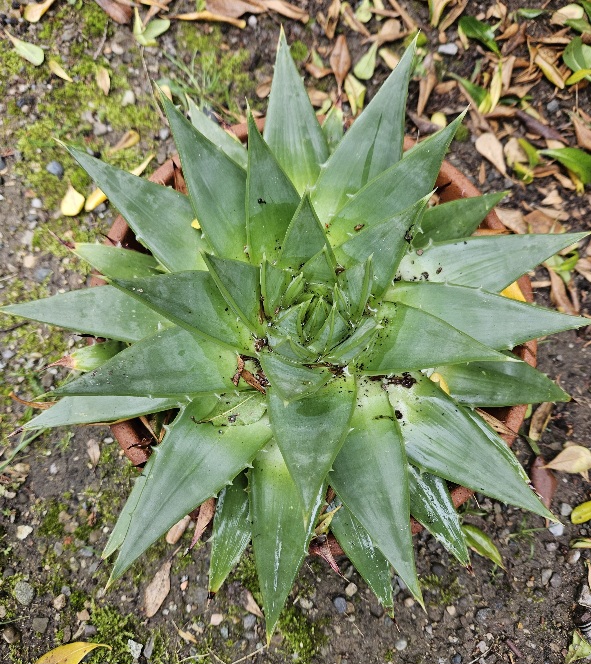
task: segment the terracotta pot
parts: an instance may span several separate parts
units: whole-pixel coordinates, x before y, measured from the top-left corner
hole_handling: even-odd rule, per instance
[[[141,420],[135,419],[111,425],[111,430],[125,454],[133,465],[141,466],[149,459],[151,436]],[[436,186],[440,189],[439,193],[440,203],[481,195],[480,191],[457,169],[445,160],[436,181]],[[508,445],[512,445],[523,422],[527,406],[519,405],[505,408],[487,409],[511,431],[515,433],[501,435]],[[117,216],[105,240],[106,243],[142,251],[146,251],[136,240],[134,235],[122,216]],[[150,181],[180,189],[184,187],[178,156],[174,156],[157,169],[150,177]],[[536,366],[537,344],[536,340],[532,340],[513,350],[518,357],[532,366]],[[454,505],[458,507],[467,501],[475,492],[464,487],[457,486],[450,491]],[[482,229],[499,230],[507,230],[493,209],[481,224]],[[518,282],[520,288],[528,302],[533,302],[533,293],[529,277],[523,275]],[[233,126],[233,131],[243,143],[247,137],[247,125],[245,123]],[[327,544],[333,556],[344,553],[331,535]],[[412,534],[419,532],[424,528],[412,518]],[[414,145],[413,139],[406,137],[403,149],[408,149]],[[104,283],[97,275],[91,279],[91,286],[99,285]],[[264,120],[257,121],[260,130],[264,125]],[[323,555],[319,548],[311,552]]]

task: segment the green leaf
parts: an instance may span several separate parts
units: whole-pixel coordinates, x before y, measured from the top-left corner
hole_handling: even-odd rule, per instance
[[[273,634],[279,617],[298,571],[306,554],[316,514],[305,520],[301,506],[299,493],[276,443],[272,440],[256,457],[250,475],[250,510],[252,522],[252,540],[260,589],[262,594],[266,623],[267,642]],[[317,497],[317,509],[321,502],[321,496]]]
[[[262,352],[258,358],[265,374],[278,398],[284,402],[288,402],[296,400],[314,393],[331,379],[331,374],[325,367],[309,368],[289,361],[274,353]]]
[[[318,254],[325,246],[329,246],[325,232],[311,204],[309,196],[306,192],[302,198],[300,205],[294,214],[285,236],[281,253],[278,263],[279,266],[299,270],[305,262]]]
[[[56,389],[54,394],[76,396],[92,395],[99,396],[132,396],[177,397],[207,392],[222,392],[236,389],[231,380],[236,370],[236,354],[214,343],[197,338],[181,328],[173,327],[145,339],[126,349],[98,369]]]
[[[261,265],[260,271],[261,285],[261,296],[263,303],[264,312],[267,318],[274,318],[276,309],[279,307],[282,298],[292,278],[291,274],[287,271],[279,269],[264,259]]]
[[[397,268],[408,247],[408,242],[407,238],[415,224],[420,224],[420,220],[428,200],[428,195],[405,210],[380,223],[374,224],[361,231],[335,249],[335,255],[338,262],[347,268],[366,261],[372,257],[373,276],[372,293],[379,298],[383,292],[391,283]]]
[[[302,273],[306,281],[310,283],[333,285],[336,281],[336,270],[337,266],[335,258],[330,245],[326,244],[321,251],[306,262],[302,267]]]
[[[36,301],[11,305],[0,308],[0,312],[18,316],[95,336],[130,342],[136,341],[152,334],[169,323],[161,316],[129,296],[110,286],[101,286],[62,293]]]
[[[397,276],[406,281],[414,281],[424,279],[431,282],[442,282],[479,288],[491,292],[499,292],[511,284],[521,276],[564,248],[578,243],[590,233],[561,234],[529,234],[468,237],[460,240],[435,244],[408,254],[402,259]]]
[[[76,243],[72,252],[88,263],[106,277],[117,279],[131,279],[162,274],[158,261],[151,255],[127,249],[100,244],[84,243]]]
[[[260,134],[251,113],[248,119],[247,231],[248,251],[252,263],[259,265],[264,255],[270,262],[275,262],[281,251],[287,229],[300,203],[300,196]]]
[[[24,41],[13,36],[5,30],[4,33],[10,40],[16,52],[23,58],[35,66],[39,66],[44,62],[45,56],[43,49],[38,46],[28,42]]]
[[[128,501],[133,509],[123,512],[116,527],[123,536],[108,544],[108,548],[103,557],[119,545],[120,550],[111,574],[111,581],[120,577],[141,554],[179,520],[209,498],[215,495],[252,461],[257,452],[269,439],[272,432],[265,417],[253,424],[217,426],[196,423],[206,415],[200,405],[188,404],[170,427],[162,443],[156,447],[142,476],[143,480],[137,492],[133,491]]]
[[[133,34],[138,44],[145,47],[154,47],[158,45],[156,38],[168,30],[170,26],[170,19],[154,19],[144,25],[136,7],[133,29]]]
[[[413,466],[409,464],[410,513],[418,521],[464,566],[469,565],[469,557],[457,512],[452,501],[446,482],[437,476],[424,472],[420,472]]]
[[[346,365],[353,360],[369,346],[374,338],[377,331],[377,323],[374,318],[365,318],[355,331],[343,341],[332,349],[326,359],[327,361],[336,363],[342,365]]]
[[[262,331],[260,285],[260,269],[243,262],[215,256],[211,254],[205,254],[204,259],[211,275],[226,302],[242,320],[246,326],[256,334],[260,335]]]
[[[361,226],[367,228],[410,207],[432,191],[444,157],[464,114],[445,128],[418,144],[399,161],[372,180],[354,196],[346,201],[331,222],[327,232],[331,245],[337,247],[355,234],[355,227]],[[319,209],[315,206],[322,221],[328,221],[329,217],[324,217]],[[356,126],[356,122],[344,138],[343,143]],[[333,158],[339,153],[337,149]]]
[[[581,37],[577,36],[567,45],[563,53],[563,59],[566,65],[574,72],[586,69],[591,69],[591,46],[584,44]]]
[[[489,25],[471,16],[463,16],[459,22],[459,28],[467,37],[478,40],[499,56],[502,55],[495,40],[494,31]]]
[[[547,10],[543,9],[529,8],[521,8],[516,10],[515,14],[519,17],[527,19],[534,19],[544,14]]]
[[[429,368],[443,362],[452,363],[460,363],[479,360],[503,360],[502,355],[426,311],[399,303],[394,306],[385,302],[381,307],[379,315],[382,327],[378,330],[373,343],[368,350],[357,357],[355,362],[359,370],[365,375],[378,375]]]
[[[72,147],[67,147],[70,154],[96,183],[122,215],[134,232],[138,241],[145,244],[156,259],[170,271],[182,270],[205,269],[200,253],[208,248],[199,231],[191,226],[195,216],[188,197],[168,188],[109,165],[90,156],[85,152]]]
[[[570,329],[575,329],[590,324],[587,318],[565,315],[552,310],[526,303],[520,302],[474,288],[463,286],[425,282],[416,283],[398,282],[384,296],[386,300],[399,302],[437,317],[482,343],[496,349],[511,349],[528,340]]]
[[[247,257],[244,250],[247,243],[245,202],[246,190],[246,172],[213,143],[196,129],[190,123],[165,95],[161,94],[161,101],[167,116],[183,168],[183,174],[194,210],[205,237],[218,257],[246,261]]]
[[[420,230],[414,234],[412,242],[413,247],[419,248],[427,245],[431,242],[439,242],[468,237],[475,231],[486,216],[505,196],[505,192],[502,192],[467,198],[462,198],[432,207],[426,209],[421,221]]]
[[[353,70],[354,75],[359,79],[363,80],[367,80],[371,79],[374,73],[376,64],[377,53],[379,42],[375,41],[370,47],[368,51],[362,56],[356,64]]]
[[[414,41],[406,50],[398,65],[360,116],[346,133],[321,172],[312,194],[313,205],[322,223],[328,223],[345,204],[351,195],[355,194],[371,181],[398,162],[402,157],[406,101],[408,84],[413,71],[416,46]],[[406,204],[390,212],[394,213],[408,206],[421,196],[420,194]],[[384,219],[388,212],[379,215],[379,220]]]
[[[86,372],[95,369],[103,364],[125,348],[124,343],[117,341],[107,340],[100,343],[95,343],[78,348],[69,355],[58,361],[58,365],[64,360],[63,366],[73,370]]]
[[[336,304],[333,305],[326,320],[315,337],[308,342],[307,347],[320,356],[331,350],[335,346],[350,332],[350,328],[346,320],[339,313]]]
[[[451,72],[447,76],[458,81],[464,88],[468,94],[479,107],[483,106],[487,99],[490,99],[490,94],[487,89],[474,83]]]
[[[315,114],[299,73],[294,63],[282,28],[277,53],[275,67],[264,131],[264,139],[300,194],[308,187],[313,185],[317,180],[321,165],[327,160],[329,152],[327,142]]]
[[[116,280],[112,283],[176,324],[211,341],[252,355],[252,339],[249,331],[229,308],[210,273],[203,271],[189,271],[131,280]]]
[[[35,429],[56,427],[99,422],[109,422],[137,417],[180,407],[179,399],[140,397],[106,397],[67,397],[63,398],[50,408],[23,425],[23,429]]]
[[[404,447],[396,421],[386,395],[379,382],[365,379],[359,382],[357,390],[357,406],[354,410],[351,422],[351,430],[335,462],[329,481],[341,500],[367,531],[373,541],[394,568],[418,601],[422,604],[422,597],[416,574],[411,532],[408,478],[408,467]],[[368,486],[372,491],[372,500],[367,499]]]
[[[352,321],[357,321],[363,313],[368,301],[373,283],[373,268],[372,259],[370,256],[365,262],[352,265],[338,275],[337,279],[344,295],[348,302]]]
[[[224,488],[218,497],[213,525],[212,541],[210,559],[208,591],[213,593],[217,592],[231,571],[239,561],[251,538],[251,527],[249,519],[249,506],[246,473],[241,473],[234,478],[231,485]]]
[[[580,69],[567,78],[565,82],[566,85],[573,85],[579,82],[585,78],[591,77],[591,69]]]
[[[505,569],[500,552],[490,537],[480,529],[471,524],[463,524],[462,529],[467,545],[478,554],[487,558],[500,567]]]
[[[581,149],[566,147],[564,148],[550,149],[540,150],[539,153],[557,161],[577,175],[584,184],[591,184],[591,155]]]
[[[422,471],[426,471],[504,502],[523,508],[550,519],[555,519],[529,487],[527,475],[505,442],[477,416],[460,406],[431,381],[420,374],[413,374],[410,380],[395,383],[388,380],[387,389],[392,408],[400,414],[399,422],[409,461]]]
[[[587,658],[591,655],[591,646],[578,630],[574,630],[572,638],[572,642],[569,646],[567,654],[563,664],[571,664],[576,661]]]
[[[451,396],[460,403],[470,407],[501,407],[527,403],[564,402],[570,400],[570,396],[545,375],[524,362],[476,362],[463,365],[435,366],[435,371],[442,376],[450,391]]]
[[[580,33],[591,33],[591,26],[586,18],[582,19],[570,19],[565,21],[565,24]]]
[[[245,170],[247,166],[247,151],[243,144],[235,137],[224,129],[213,120],[200,110],[193,100],[187,96],[189,115],[191,122],[196,129],[222,151],[239,166]]]
[[[335,537],[348,558],[387,611],[393,612],[392,582],[389,562],[375,545],[367,531],[344,504],[340,504],[339,508],[333,515],[330,526]]]
[[[344,134],[344,118],[342,108],[338,106],[333,105],[327,114],[322,126],[323,133],[325,134],[330,153],[334,151],[339,143],[342,139]]]
[[[355,403],[355,383],[353,378],[344,376],[336,378],[310,395],[286,403],[272,388],[268,392],[268,405],[269,417],[276,441],[292,478],[298,490],[305,515],[309,516],[313,510],[317,496],[349,430],[349,424]]]

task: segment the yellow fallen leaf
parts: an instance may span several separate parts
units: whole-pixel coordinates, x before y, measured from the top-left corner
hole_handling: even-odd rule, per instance
[[[578,445],[570,445],[557,455],[554,459],[544,466],[546,468],[569,473],[583,473],[591,468],[591,452],[588,448]]]
[[[39,3],[31,3],[26,6],[23,15],[24,19],[30,23],[34,23],[38,22],[41,18],[52,5],[56,0],[46,0],[45,2]]]
[[[73,642],[58,647],[40,657],[35,664],[79,664],[89,652],[97,648],[103,647],[112,650],[111,646],[103,644],[80,642]]]
[[[435,112],[431,117],[430,121],[439,127],[444,128],[447,126],[447,120],[446,115],[442,112]]]
[[[140,136],[138,132],[134,130],[130,130],[125,133],[117,143],[107,151],[107,155],[112,155],[121,150],[130,148],[137,144],[140,140]]]
[[[80,213],[84,206],[85,202],[85,197],[76,190],[70,183],[65,195],[62,200],[60,206],[61,213],[65,216],[75,216]]]
[[[366,91],[366,87],[351,74],[348,74],[345,80],[344,89],[348,99],[352,114],[355,116],[362,110],[364,103]]]
[[[581,524],[591,520],[591,501],[587,501],[583,503],[576,506],[573,510],[571,514],[571,522],[574,524]]]
[[[101,66],[96,70],[96,81],[98,86],[106,97],[109,94],[111,82],[109,73],[107,69]]]
[[[192,227],[199,230],[201,227],[199,221],[196,219],[194,219],[191,224]]]
[[[88,196],[84,208],[86,212],[91,211],[107,200],[107,197],[102,190],[97,188]],[[143,173],[146,168],[153,159],[155,155],[151,153],[140,165],[128,172],[134,175],[139,176]]]
[[[450,395],[450,390],[448,385],[442,375],[437,372],[433,372],[430,377],[430,380],[437,384],[446,394]]]
[[[170,591],[171,586],[170,577],[170,573],[173,560],[171,558],[164,563],[156,573],[151,581],[146,588],[144,593],[145,613],[148,618],[153,617],[158,611]]]
[[[185,641],[190,643],[197,644],[198,642],[197,640],[190,632],[183,630],[177,628],[177,631],[180,637]]]
[[[565,88],[565,82],[560,72],[553,64],[548,61],[539,53],[537,53],[534,59],[534,63],[538,66],[548,80],[560,89]]]
[[[526,302],[526,299],[523,294],[517,282],[514,282],[501,291],[499,294],[507,298],[523,302]]]
[[[173,19],[189,21],[202,21],[221,22],[228,23],[242,29],[246,28],[246,21],[242,19],[237,19],[232,17],[215,14],[206,10],[198,12],[190,12],[169,17]]]
[[[499,172],[505,176],[507,175],[502,145],[496,136],[491,132],[487,132],[479,136],[475,143],[475,146],[478,152],[490,162]]]
[[[378,51],[379,55],[383,60],[389,69],[393,70],[398,64],[400,60],[399,56],[391,50],[387,48],[383,48]]]
[[[73,82],[73,80],[56,60],[51,59],[48,63],[48,66],[52,73],[60,78],[69,82]]]

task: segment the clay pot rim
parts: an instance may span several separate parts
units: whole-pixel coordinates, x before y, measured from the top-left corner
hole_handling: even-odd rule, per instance
[[[110,425],[111,432],[132,464],[140,467],[149,459],[150,436],[138,417],[134,419]],[[460,171],[447,161],[444,161],[435,184],[440,190],[440,203],[482,195],[476,186]],[[501,434],[507,445],[512,445],[525,418],[527,404],[494,409],[494,414],[513,434]],[[130,248],[136,243],[134,234],[122,216],[118,214],[104,242]],[[159,184],[168,185],[173,184],[175,171],[181,168],[179,157],[175,155],[164,163],[150,176],[150,180]],[[520,359],[535,367],[537,358],[537,340],[531,340],[513,350]],[[451,494],[454,506],[458,508],[474,495],[474,491],[461,486],[457,486],[452,489]],[[492,230],[508,231],[493,209],[482,222],[481,227]],[[518,279],[519,286],[527,301],[533,303],[533,293],[529,277],[525,275]],[[246,122],[232,127],[232,131],[242,142],[246,141],[248,131]],[[328,545],[333,556],[343,552],[331,535]],[[411,517],[411,527],[413,535],[423,530],[423,526]],[[405,137],[404,150],[409,149],[416,143],[411,137]],[[91,286],[105,283],[97,277],[92,277]],[[256,121],[260,131],[264,126],[264,117]]]

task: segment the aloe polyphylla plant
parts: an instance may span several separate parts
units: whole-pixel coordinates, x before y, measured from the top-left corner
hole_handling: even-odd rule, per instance
[[[82,244],[73,249],[104,276],[109,284],[6,307],[3,311],[111,340],[93,366],[91,357],[72,365],[87,370],[49,394],[62,399],[25,426],[29,428],[113,421],[172,410],[175,414],[137,480],[103,554],[118,553],[111,576],[114,580],[175,523],[210,497],[217,496],[211,552],[210,591],[216,592],[251,540],[270,638],[311,540],[330,530],[384,606],[392,609],[391,566],[421,603],[409,521],[412,514],[465,566],[469,556],[446,480],[553,519],[528,484],[528,477],[504,442],[475,412],[475,408],[569,399],[561,389],[510,351],[528,339],[589,324],[587,320],[511,299],[501,294],[521,275],[561,249],[580,241],[586,234],[469,236],[503,195],[489,195],[428,207],[436,178],[462,116],[403,155],[406,94],[414,63],[414,44],[362,114],[345,134],[332,115],[320,126],[282,35],[263,135],[249,116],[247,149],[194,107],[191,124],[164,95],[161,99],[180,155],[188,196],[136,177],[71,148],[71,153],[116,206],[151,255],[116,247]],[[335,498],[326,505],[327,486]]]

